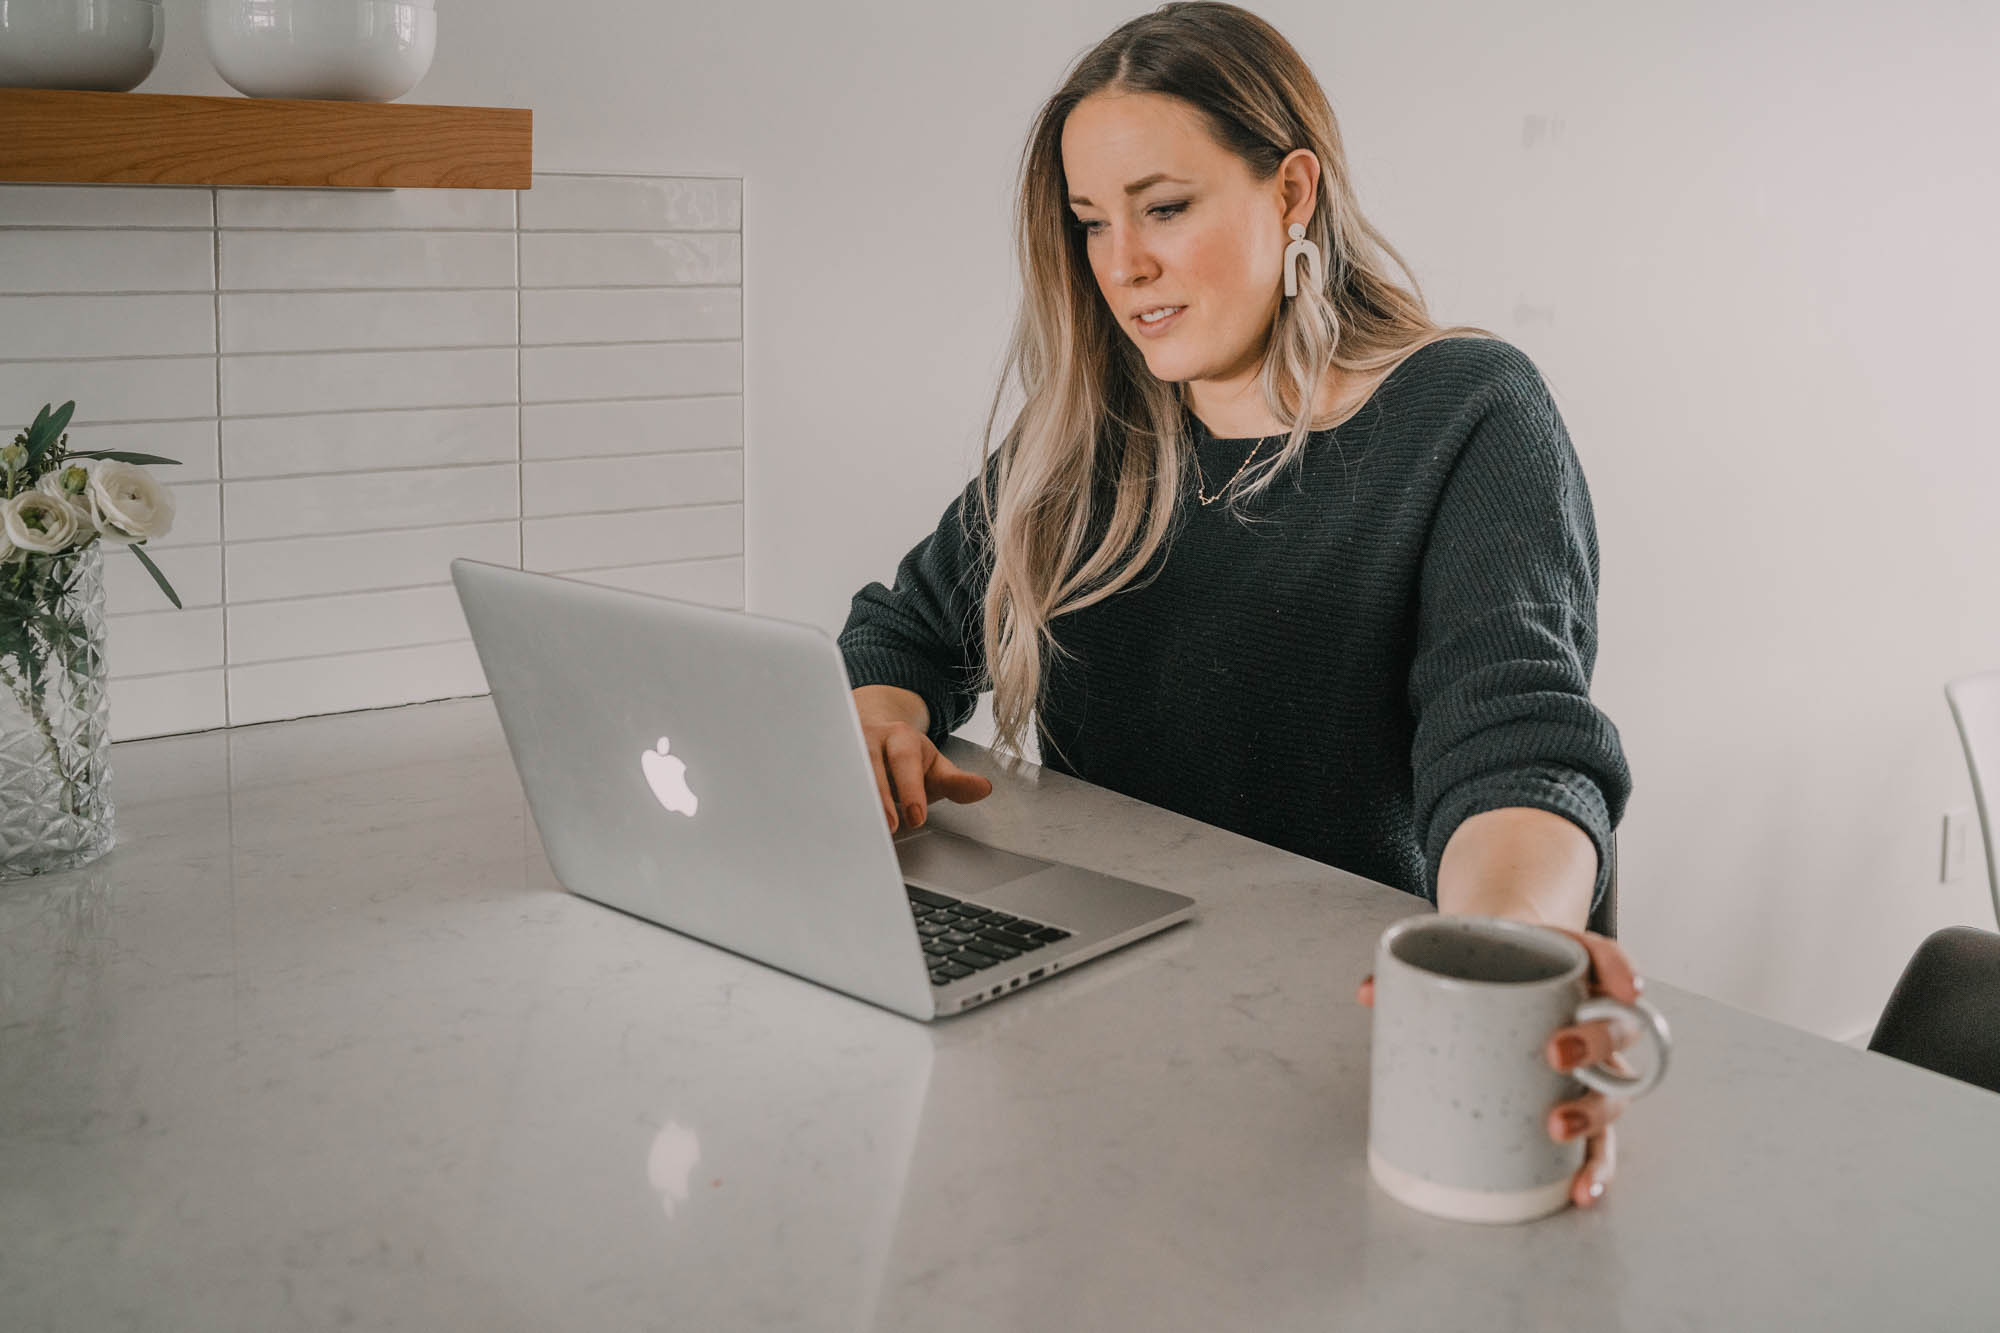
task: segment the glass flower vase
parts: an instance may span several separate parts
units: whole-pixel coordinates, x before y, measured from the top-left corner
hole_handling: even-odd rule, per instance
[[[53,555],[18,553],[0,566],[0,693],[0,880],[75,868],[96,859],[114,845],[113,815],[109,785],[102,542]]]

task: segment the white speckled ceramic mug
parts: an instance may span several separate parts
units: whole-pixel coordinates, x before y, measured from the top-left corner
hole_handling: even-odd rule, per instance
[[[1532,1220],[1563,1209],[1584,1153],[1584,1141],[1556,1142],[1546,1130],[1550,1110],[1589,1088],[1626,1099],[1641,1096],[1665,1073],[1671,1040],[1665,1019],[1651,1005],[1588,996],[1589,955],[1579,941],[1558,931],[1496,918],[1427,915],[1397,922],[1380,937],[1375,964],[1369,1151],[1370,1173],[1392,1197],[1426,1213],[1462,1221],[1501,1223]],[[1651,1053],[1640,1076],[1628,1077],[1598,1065],[1560,1074],[1543,1057],[1549,1038],[1561,1027],[1605,1018],[1635,1025]]]

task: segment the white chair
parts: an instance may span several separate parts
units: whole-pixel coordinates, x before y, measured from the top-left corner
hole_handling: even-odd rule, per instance
[[[1996,820],[2000,820],[2000,669],[1960,678],[1947,684],[1945,690],[1965,751],[1979,817],[1996,917],[2000,921],[2000,861],[1996,861]]]

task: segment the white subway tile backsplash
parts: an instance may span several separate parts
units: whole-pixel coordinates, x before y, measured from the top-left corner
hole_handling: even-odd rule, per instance
[[[518,516],[518,466],[510,464],[225,482],[230,541],[424,527]]]
[[[156,548],[149,542],[146,551],[168,580],[186,608],[213,606],[222,602],[222,548],[218,545]],[[134,554],[113,545],[104,552],[104,577],[107,612],[113,616],[169,610],[173,607]]]
[[[688,288],[602,288],[529,290],[522,293],[519,336],[526,347],[543,344],[733,339],[741,337],[741,289],[734,287],[692,287]]]
[[[743,492],[742,454],[735,450],[711,453],[692,453],[523,463],[522,489],[523,515],[533,517],[723,503],[741,500]]]
[[[523,521],[524,568],[545,572],[559,572],[742,554],[743,506],[720,505],[696,508],[655,510],[616,514],[527,519]]]
[[[215,290],[214,231],[6,229],[0,227],[0,293],[178,292]]]
[[[170,484],[167,488],[175,504],[176,512],[171,531],[164,537],[147,542],[149,555],[157,548],[194,546],[219,543],[222,539],[219,484],[212,482]]]
[[[733,342],[650,343],[585,346],[526,347],[520,350],[521,399],[525,403],[576,401],[593,399],[735,394],[742,388],[742,344]]]
[[[523,288],[613,286],[653,286],[739,284],[741,280],[741,242],[734,233],[633,234],[629,233],[522,233],[520,237],[520,279]]]
[[[741,231],[742,181],[724,178],[648,178],[551,174],[536,174],[531,190],[520,195],[520,227],[525,230],[686,231]]]
[[[528,405],[521,410],[522,457],[536,459],[738,448],[743,444],[742,400],[736,396]]]
[[[230,723],[237,725],[486,693],[487,687],[472,643],[467,642],[233,667],[227,671]]]
[[[42,404],[76,401],[74,423],[215,417],[215,360],[208,356],[73,361],[0,361],[0,405],[17,412],[26,404],[29,421]]]
[[[228,353],[365,350],[515,345],[518,323],[513,290],[439,290],[411,292],[226,293],[219,298],[221,350]]]
[[[157,295],[0,296],[0,359],[144,356],[179,354],[213,354],[216,349],[213,295],[189,293]]]
[[[226,419],[222,423],[223,467],[231,479],[512,461],[517,457],[518,410],[509,404],[489,407]]]
[[[452,585],[232,606],[227,614],[231,664],[319,656],[467,639],[470,635]]]
[[[715,560],[699,560],[613,569],[576,572],[568,576],[588,582],[729,609],[743,609],[744,563],[739,557]]]
[[[226,355],[221,358],[222,403],[224,416],[501,404],[516,402],[516,351],[512,348],[321,353],[278,355]]]
[[[209,188],[133,186],[0,185],[0,227],[74,227],[211,228],[215,219]]]
[[[70,429],[70,448],[78,450],[138,453],[179,460],[175,465],[155,465],[155,476],[171,485],[202,481],[214,481],[218,476],[217,421],[212,418],[180,421],[148,421],[129,423],[95,423]]]
[[[186,673],[110,680],[108,689],[110,733],[114,741],[208,729],[227,725],[224,672],[219,669]]]
[[[533,192],[245,190],[0,186],[0,407],[30,416],[44,402],[78,401],[71,446],[179,458],[157,472],[176,502],[174,530],[147,548],[183,599],[177,611],[130,552],[107,550],[113,737],[121,739],[485,692],[450,577],[454,557],[570,573],[592,582],[720,606],[743,605],[742,188],[740,180],[539,174]]]
[[[218,233],[220,282],[222,291],[414,288],[512,288],[515,283],[514,233],[484,232],[449,233],[372,231],[350,232],[323,231],[305,232],[224,230]]]
[[[486,230],[512,231],[516,218],[515,191],[452,189],[337,190],[224,188],[217,191],[217,225],[223,228]]]
[[[225,553],[231,606],[269,600],[432,584],[449,580],[449,561],[460,557],[509,566],[518,566],[520,533],[514,521],[437,528],[230,544]]]
[[[171,673],[223,666],[223,614],[220,607],[106,616],[106,656],[111,678]]]

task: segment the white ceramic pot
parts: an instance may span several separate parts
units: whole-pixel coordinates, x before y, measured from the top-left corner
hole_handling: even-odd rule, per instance
[[[225,81],[248,96],[388,102],[407,93],[424,77],[434,57],[437,19],[433,0],[206,0],[203,30],[210,58]]]
[[[126,91],[143,82],[155,66],[161,50],[165,23],[159,0],[0,0],[0,87]]]

